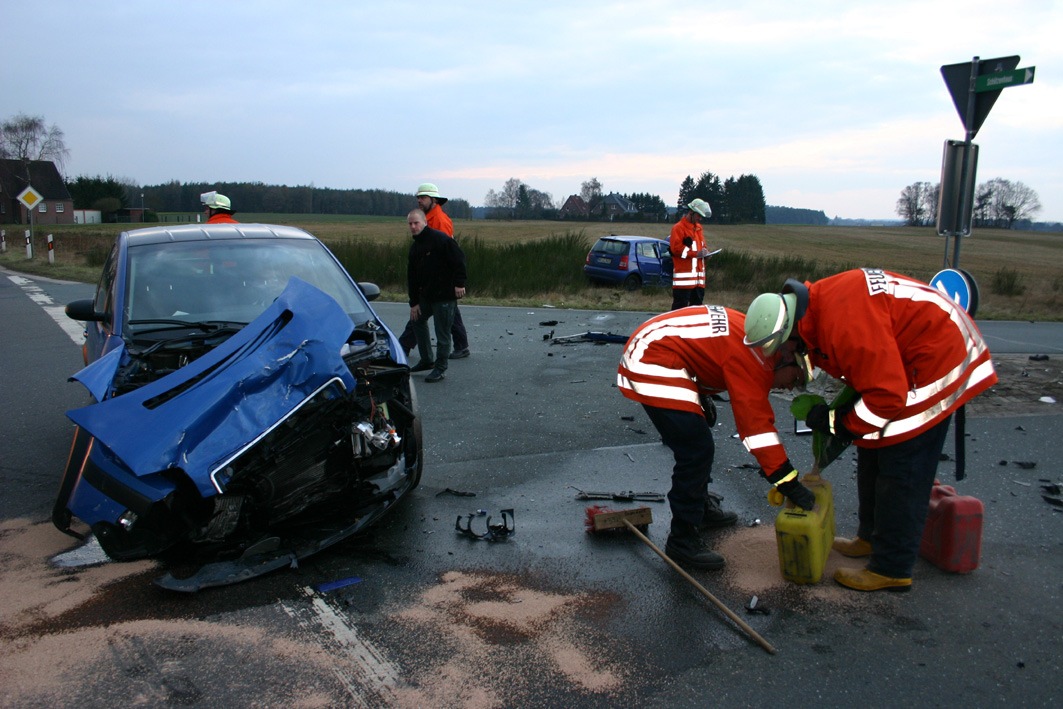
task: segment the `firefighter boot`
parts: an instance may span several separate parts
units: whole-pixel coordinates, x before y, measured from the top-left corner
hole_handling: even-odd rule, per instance
[[[868,569],[838,568],[834,575],[835,581],[844,586],[855,590],[869,592],[881,590],[887,590],[893,592],[907,592],[911,590],[912,578],[899,578],[886,576],[873,572]]]
[[[832,548],[847,557],[856,558],[871,556],[872,551],[870,542],[859,537],[855,537],[851,539],[840,537],[835,537],[832,544]]]
[[[673,519],[671,525],[671,530],[666,543],[665,551],[676,563],[698,569],[712,570],[722,568],[725,563],[724,558],[706,547],[700,537],[697,526],[692,524]]]
[[[737,514],[732,511],[726,511],[721,508],[720,503],[722,496],[712,492],[708,492],[706,499],[703,517],[700,527],[702,531],[733,526],[737,521]]]

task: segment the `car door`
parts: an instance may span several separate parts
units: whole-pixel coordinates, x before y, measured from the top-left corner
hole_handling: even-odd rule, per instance
[[[642,276],[643,283],[647,285],[659,285],[662,277],[662,267],[660,257],[654,242],[648,241],[637,242],[635,251],[637,256],[638,268]]]
[[[661,262],[661,285],[669,287],[671,286],[674,269],[674,263],[668,242],[662,241],[655,242],[655,249]]]

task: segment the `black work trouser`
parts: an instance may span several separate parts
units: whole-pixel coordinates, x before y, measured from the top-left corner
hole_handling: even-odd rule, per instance
[[[673,518],[692,525],[700,525],[703,520],[706,498],[707,486],[710,481],[715,448],[711,428],[703,416],[691,412],[660,408],[644,404],[645,411],[667,446],[672,450],[675,461],[668,498]]]
[[[453,351],[457,352],[469,348],[469,344],[467,332],[461,316],[460,310],[456,310],[451,332],[452,337]],[[408,321],[404,330],[399,337],[400,346],[402,347],[404,352],[409,353],[416,347],[417,343],[412,321]]]
[[[687,288],[683,289],[677,288],[672,288],[673,300],[670,310],[676,310],[690,306],[703,304],[705,289],[696,287],[697,288]]]
[[[857,466],[859,537],[870,542],[872,553],[868,567],[872,572],[896,578],[910,578],[917,558],[939,460],[946,439],[951,417],[912,439],[882,448],[859,448]]]

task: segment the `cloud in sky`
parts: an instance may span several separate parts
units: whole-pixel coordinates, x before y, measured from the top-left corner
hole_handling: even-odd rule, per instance
[[[432,7],[402,0],[381,3],[309,1],[138,3],[39,0],[6,8],[10,27],[0,48],[6,118],[21,111],[62,127],[71,151],[67,174],[111,174],[145,184],[179,181],[239,181],[412,191],[420,181],[437,181],[447,194],[480,205],[485,194],[514,176],[561,201],[593,176],[609,191],[655,193],[672,205],[683,177],[709,171],[724,178],[752,173],[760,178],[769,204],[824,210],[829,217],[894,218],[898,193],[911,182],[939,180],[943,141],[965,137],[939,66],[1018,54],[1022,65],[1039,67],[1034,85],[1004,90],[979,133],[979,182],[1001,176],[1036,189],[1044,207],[1038,219],[1063,221],[1063,90],[1059,81],[1063,11],[1058,2],[909,1],[881,4],[811,0],[805,3],[644,0],[637,2],[545,2],[511,6],[494,2],[456,2]]]

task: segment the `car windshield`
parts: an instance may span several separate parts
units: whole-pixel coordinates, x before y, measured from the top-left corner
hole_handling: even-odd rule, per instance
[[[262,313],[283,290],[292,275],[305,280],[333,297],[357,324],[372,318],[371,310],[342,270],[318,241],[309,239],[228,239],[220,240],[142,244],[129,248],[125,320],[133,332],[159,328],[161,321],[219,322],[246,324]]]

